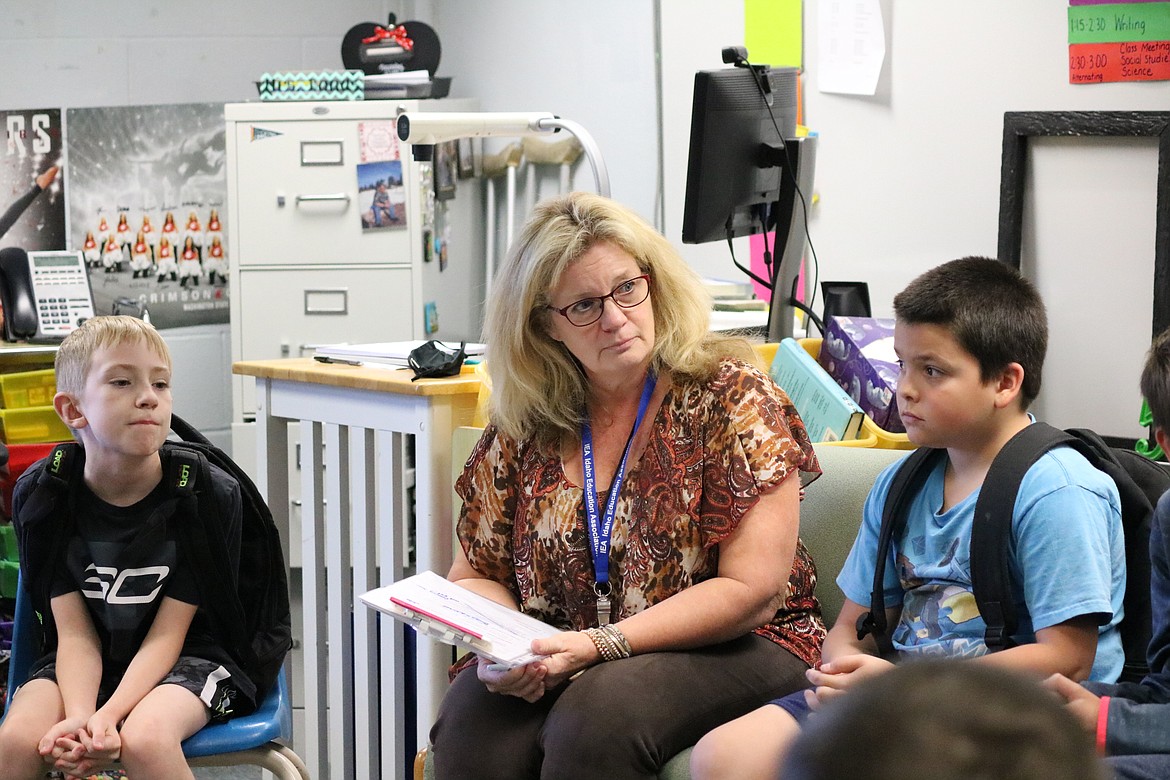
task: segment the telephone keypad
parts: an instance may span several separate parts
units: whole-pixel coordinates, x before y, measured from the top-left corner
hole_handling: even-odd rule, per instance
[[[75,252],[30,252],[30,264],[40,324],[38,335],[42,337],[55,338],[65,336],[94,314],[87,272],[80,254]]]

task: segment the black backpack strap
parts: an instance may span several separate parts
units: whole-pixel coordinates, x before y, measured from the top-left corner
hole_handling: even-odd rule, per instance
[[[856,623],[858,640],[872,634],[882,657],[891,657],[894,651],[886,616],[884,597],[884,580],[887,561],[893,540],[904,529],[909,503],[924,483],[927,476],[943,455],[944,450],[923,447],[912,452],[899,467],[893,478],[883,507],[870,603],[870,611],[861,615]]]
[[[172,491],[179,496],[178,512],[183,516],[180,529],[185,541],[184,554],[196,573],[203,598],[209,601],[206,611],[222,634],[233,645],[227,649],[241,659],[251,662],[251,648],[245,634],[246,620],[235,587],[237,575],[230,570],[227,546],[214,502],[201,497],[213,493],[208,460],[198,451],[170,441],[162,450],[166,455],[164,470]]]
[[[197,486],[201,485],[203,466],[197,453],[177,447],[166,447],[167,456],[165,466],[165,476],[172,492],[180,495],[187,494],[195,495]]]
[[[85,457],[81,446],[75,442],[64,442],[55,446],[46,459],[33,487],[14,518],[14,527],[19,543],[21,572],[35,612],[43,616],[48,613],[50,597],[52,573],[56,571],[66,529],[72,522],[73,486],[80,484],[83,477]],[[42,624],[50,635],[55,632],[52,621],[41,619]]]
[[[24,504],[22,513],[27,517],[40,514],[38,505],[41,500],[55,501],[55,495],[49,491],[67,490],[76,480],[82,477],[84,465],[84,452],[77,442],[63,442],[56,445],[45,460],[45,464],[37,479],[36,487]]]
[[[1163,467],[1131,451],[1119,450],[1110,446],[1094,431],[1082,428],[1071,428],[1064,432],[1070,436],[1069,444],[1075,447],[1098,469],[1106,473],[1113,480],[1118,490],[1122,517],[1147,517],[1154,509],[1157,500],[1151,500],[1150,495],[1158,495],[1164,482]],[[1143,544],[1142,552],[1148,552],[1147,545]]]
[[[72,495],[71,487],[83,479],[84,461],[84,452],[77,442],[62,442],[54,447],[45,462],[28,497],[21,504],[19,515],[15,520],[17,534],[23,535],[25,530],[37,525],[56,511],[62,500],[69,501]],[[34,546],[40,547],[44,539],[37,539]],[[31,543],[35,541],[26,537],[23,541]]]
[[[1073,437],[1045,423],[1037,422],[1027,426],[1010,439],[995,457],[985,478],[976,503],[971,540],[970,561],[972,590],[981,616],[986,624],[985,643],[992,652],[1015,646],[1012,637],[1019,626],[1011,582],[1010,555],[1010,539],[1015,503],[1023,477],[1042,455],[1057,445],[1074,443]]]
[[[171,420],[171,430],[183,441],[191,443],[196,443],[205,446],[211,446],[211,442],[199,431],[193,426],[182,418],[172,413]]]
[[[1127,573],[1124,600],[1124,617],[1119,626],[1125,662],[1120,681],[1139,682],[1152,668],[1147,654],[1153,630],[1151,588],[1152,565],[1150,550],[1150,533],[1153,513],[1158,500],[1170,485],[1167,467],[1130,450],[1111,447],[1096,433],[1087,429],[1071,428],[1065,431],[1077,439],[1073,443],[1093,465],[1111,478],[1118,491],[1124,534]]]

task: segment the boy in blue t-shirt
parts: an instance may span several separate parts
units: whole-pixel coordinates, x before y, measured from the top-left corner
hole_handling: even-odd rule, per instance
[[[1152,638],[1146,655],[1150,672],[1140,683],[1087,683],[1082,687],[1063,675],[1055,674],[1045,683],[1067,700],[1069,710],[1096,739],[1098,747],[1119,780],[1159,780],[1170,776],[1170,491],[1159,501],[1152,519],[1150,541]],[[1164,452],[1170,451],[1170,330],[1166,330],[1155,339],[1149,351],[1140,380],[1141,390],[1152,412],[1155,439]]]
[[[1036,289],[1010,266],[990,259],[970,257],[943,264],[919,276],[895,297],[895,347],[901,368],[897,390],[898,408],[910,439],[916,445],[947,449],[947,454],[910,503],[904,533],[893,540],[886,568],[884,596],[893,643],[900,660],[922,657],[970,658],[1026,672],[1040,679],[1059,672],[1073,679],[1115,680],[1123,665],[1123,654],[1116,626],[1121,619],[1125,577],[1124,548],[1118,495],[1112,481],[1070,448],[1061,447],[1044,454],[1023,479],[1012,520],[1013,585],[1020,618],[1015,647],[989,654],[970,579],[970,532],[977,495],[994,457],[1011,437],[1033,422],[1026,409],[1039,392],[1047,339],[1046,311]],[[762,707],[707,734],[695,748],[690,766],[696,780],[724,778],[775,778],[786,750],[810,711],[863,679],[892,669],[892,661],[879,657],[873,637],[858,640],[856,620],[868,611],[882,510],[897,462],[879,476],[866,501],[858,536],[837,581],[847,599],[824,644],[822,666],[806,672],[812,688]]]

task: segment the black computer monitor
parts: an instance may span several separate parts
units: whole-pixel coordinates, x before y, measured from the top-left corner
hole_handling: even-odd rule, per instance
[[[805,240],[803,208],[795,184],[804,192],[811,191],[815,138],[795,138],[798,69],[744,65],[695,73],[688,169],[681,239],[686,243],[705,243],[776,230],[771,273],[772,298],[767,336],[771,342],[792,334],[794,315],[792,291],[803,256]]]
[[[686,243],[703,243],[762,232],[760,217],[778,199],[783,179],[784,139],[795,137],[797,72],[796,68],[760,69],[754,74],[751,67],[735,67],[697,72],[695,76],[687,179],[681,239]],[[761,91],[761,85],[770,91],[772,106]]]

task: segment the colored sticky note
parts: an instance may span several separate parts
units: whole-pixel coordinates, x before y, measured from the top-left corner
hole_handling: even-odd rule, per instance
[[[1098,5],[1109,4],[1119,4],[1133,2],[1141,2],[1145,3],[1156,2],[1164,2],[1164,0],[1069,0],[1069,4],[1073,6]]]
[[[1072,84],[1135,81],[1170,80],[1170,41],[1136,41],[1069,45],[1069,80]]]
[[[1104,43],[1128,41],[1170,41],[1170,2],[1130,2],[1072,6],[1068,10],[1069,44]]]
[[[744,44],[748,50],[749,60],[754,63],[776,66],[802,66],[803,41],[802,32],[802,0],[744,0]]]

